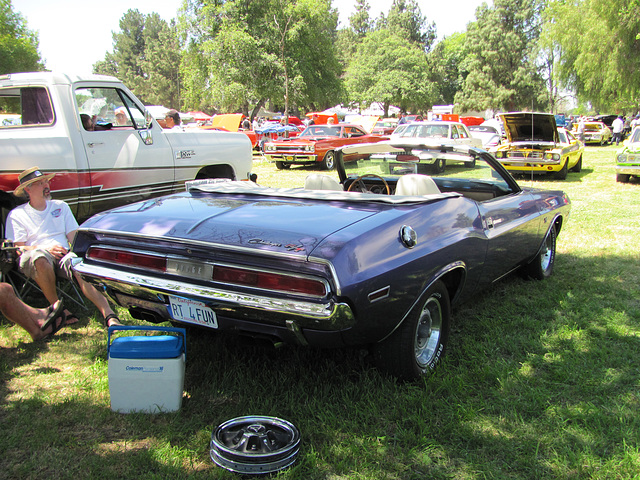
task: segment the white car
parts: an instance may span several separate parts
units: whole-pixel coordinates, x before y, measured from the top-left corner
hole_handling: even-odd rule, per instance
[[[469,126],[468,129],[470,133],[473,137],[478,138],[482,141],[483,148],[487,149],[498,146],[501,141],[501,135],[499,131],[496,127],[489,125],[482,124],[478,125]]]

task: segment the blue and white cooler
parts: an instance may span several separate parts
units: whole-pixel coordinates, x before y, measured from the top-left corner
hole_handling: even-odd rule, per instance
[[[186,354],[186,332],[183,328],[148,326],[115,326],[108,329],[108,373],[111,408],[115,412],[125,413],[140,412],[149,413],[170,412],[177,411],[181,405],[183,394]],[[175,333],[179,335],[157,335],[123,336],[112,338],[112,334],[120,330],[133,330]]]

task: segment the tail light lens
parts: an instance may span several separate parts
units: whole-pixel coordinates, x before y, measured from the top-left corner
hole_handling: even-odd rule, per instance
[[[317,297],[324,297],[327,292],[325,283],[319,280],[270,272],[264,272],[217,265],[214,267],[213,280],[225,283],[257,288],[268,290],[307,295]]]
[[[126,266],[153,270],[160,272],[166,272],[166,257],[128,251],[123,251],[101,247],[90,247],[87,252],[86,257],[90,259]]]

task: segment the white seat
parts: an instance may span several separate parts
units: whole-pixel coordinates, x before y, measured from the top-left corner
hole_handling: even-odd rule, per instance
[[[327,175],[317,174],[311,174],[306,177],[305,184],[305,189],[310,190],[322,190],[343,191],[342,185],[334,178]]]
[[[395,195],[412,196],[418,196],[441,193],[434,180],[430,176],[421,174],[410,174],[400,177],[396,186]]]

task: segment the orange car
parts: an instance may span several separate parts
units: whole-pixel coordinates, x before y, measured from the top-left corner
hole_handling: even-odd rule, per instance
[[[348,145],[366,143],[373,143],[390,139],[385,136],[369,134],[358,125],[346,124],[323,124],[308,126],[299,136],[293,139],[284,139],[277,141],[264,143],[264,153],[271,161],[275,161],[277,169],[289,168],[293,164],[306,165],[311,165],[319,163],[322,169],[332,170],[335,166],[335,158],[334,153],[336,148]]]

